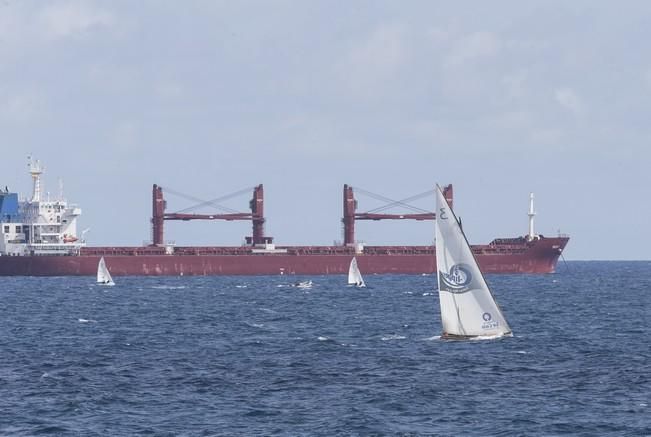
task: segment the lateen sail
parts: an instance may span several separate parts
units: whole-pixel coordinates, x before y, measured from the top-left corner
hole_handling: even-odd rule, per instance
[[[348,278],[348,285],[355,285],[358,287],[366,287],[362,276],[357,264],[356,258],[354,257],[351,262],[349,267]]]
[[[437,185],[436,244],[437,273],[443,332],[442,338],[494,337],[511,334],[511,330],[489,289],[456,217],[444,197],[440,189]]]
[[[110,285],[114,285],[114,282],[106,266],[105,261],[102,256],[98,264],[97,277],[97,282],[103,284]]]

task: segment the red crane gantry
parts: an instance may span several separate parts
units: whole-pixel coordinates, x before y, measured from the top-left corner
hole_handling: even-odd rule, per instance
[[[355,220],[416,220],[420,221],[425,220],[435,220],[437,214],[428,212],[422,213],[398,214],[370,213],[356,213],[357,203],[354,197],[353,187],[346,184],[343,190],[343,209],[344,215],[342,220],[344,227],[344,245],[351,245],[355,243]],[[443,193],[451,208],[453,203],[453,188],[451,184],[443,187]],[[390,205],[406,205],[401,201],[392,201]]]
[[[271,243],[273,238],[264,236],[264,192],[262,183],[253,188],[253,197],[249,203],[251,213],[206,214],[172,213],[165,213],[166,201],[164,200],[162,187],[154,184],[152,194],[152,245],[157,246],[164,244],[164,221],[169,220],[180,220],[184,221],[195,220],[215,220],[238,221],[244,220],[252,222],[252,237],[246,237],[246,242],[251,245]],[[212,202],[202,202],[209,205]]]
[[[250,245],[267,244],[272,243],[273,237],[264,237],[264,193],[262,184],[253,188],[253,197],[249,204],[252,213],[203,214],[185,213],[178,212],[174,213],[165,213],[166,203],[163,196],[163,187],[154,184],[152,194],[152,245],[157,246],[164,245],[164,221],[169,220],[219,220],[234,221],[247,220],[252,222],[252,237],[246,237],[246,243]],[[354,197],[353,186],[344,185],[343,196],[343,205],[344,245],[348,246],[355,243],[355,220],[434,220],[437,216],[432,212],[401,214],[391,214],[370,212],[356,213],[357,203]],[[453,189],[451,184],[444,187],[443,194],[451,207],[453,203]],[[400,205],[411,207],[402,201],[394,201],[384,198],[390,201],[389,206]],[[208,205],[213,202],[202,202],[201,205]]]

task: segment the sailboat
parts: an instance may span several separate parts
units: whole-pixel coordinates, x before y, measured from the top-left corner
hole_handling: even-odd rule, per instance
[[[349,266],[348,279],[348,285],[354,285],[358,287],[366,287],[365,283],[363,279],[360,271],[358,267],[357,262],[354,256]]]
[[[104,257],[101,258],[98,264],[97,277],[97,283],[105,285],[109,285],[111,286],[115,284],[109,272],[105,262]]]
[[[440,188],[437,184],[436,245],[437,273],[443,333],[440,338],[447,339],[494,338],[513,335],[502,312],[496,302],[483,276],[457,218],[445,199]]]

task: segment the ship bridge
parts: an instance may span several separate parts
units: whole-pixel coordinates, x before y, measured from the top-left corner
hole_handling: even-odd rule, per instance
[[[1,224],[0,255],[22,256],[27,255],[67,255],[78,254],[81,247],[86,244],[77,237],[76,220],[81,214],[81,209],[75,205],[69,205],[63,197],[62,189],[58,199],[52,200],[48,195],[43,198],[42,193],[43,185],[41,179],[44,169],[38,160],[34,161],[29,157],[29,171],[33,181],[32,197],[28,200],[18,200],[18,193],[9,193],[7,189],[0,196],[0,220]]]

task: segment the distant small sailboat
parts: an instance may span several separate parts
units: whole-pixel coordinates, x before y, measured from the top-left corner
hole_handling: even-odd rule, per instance
[[[439,186],[437,184],[436,244],[437,274],[443,331],[441,338],[448,339],[493,338],[512,335],[510,328],[491,292],[474,257],[464,233],[455,215],[445,199]]]
[[[115,284],[105,263],[104,257],[101,258],[98,264],[97,277],[97,283],[105,285],[109,285],[111,286]]]
[[[354,285],[358,287],[366,287],[365,283],[362,276],[357,264],[356,258],[354,256],[349,266],[348,279],[348,285]]]

